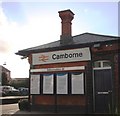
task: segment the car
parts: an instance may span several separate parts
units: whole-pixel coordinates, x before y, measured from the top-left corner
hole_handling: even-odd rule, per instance
[[[8,95],[20,95],[20,94],[19,90],[14,88],[15,87],[11,87],[8,93]]]
[[[21,95],[28,95],[29,93],[29,89],[24,87],[21,87],[17,89],[20,91]]]
[[[3,90],[3,86],[0,86],[0,97],[2,97],[6,96],[6,92],[4,91]]]
[[[0,95],[2,96],[6,96],[10,88],[10,86],[0,86]]]
[[[14,95],[20,95],[20,94],[19,90],[18,90],[11,86],[1,86],[1,94],[5,96]]]

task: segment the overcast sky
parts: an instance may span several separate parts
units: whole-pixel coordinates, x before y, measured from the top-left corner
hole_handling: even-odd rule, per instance
[[[11,70],[11,77],[14,78],[23,78],[28,77],[29,73],[29,65],[27,60],[26,59],[22,60],[20,56],[14,54],[20,50],[41,45],[58,40],[60,39],[61,31],[61,20],[59,17],[58,11],[69,9],[74,12],[75,16],[72,22],[72,36],[87,32],[107,35],[118,36],[118,3],[116,2],[1,2],[0,5],[0,65],[4,65],[3,64],[5,61],[6,63],[5,67]]]

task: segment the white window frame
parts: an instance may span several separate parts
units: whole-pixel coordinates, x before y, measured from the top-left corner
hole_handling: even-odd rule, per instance
[[[100,63],[100,67],[94,67],[93,70],[97,70],[106,69],[111,69],[111,66],[104,67],[103,64],[105,62],[111,62],[108,60],[102,60],[100,61],[95,61],[94,63],[96,62]]]

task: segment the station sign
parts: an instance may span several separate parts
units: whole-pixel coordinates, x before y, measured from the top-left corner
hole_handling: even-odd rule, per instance
[[[53,72],[60,71],[65,71],[78,70],[85,70],[85,66],[75,66],[73,67],[63,67],[49,68],[45,68],[35,69],[31,69],[30,71],[31,73],[38,72],[51,72],[55,71]]]
[[[59,63],[71,62],[82,61],[87,61],[91,60],[91,56],[89,47],[85,47],[87,48],[80,48],[76,49],[64,50],[56,51],[48,52],[40,53],[36,53],[32,54],[32,65],[46,64]]]

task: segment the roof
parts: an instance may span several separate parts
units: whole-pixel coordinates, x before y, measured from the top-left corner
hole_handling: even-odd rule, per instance
[[[115,41],[120,40],[120,37],[114,36],[103,35],[90,33],[85,33],[71,37],[73,38],[73,43],[69,44],[70,45],[77,45],[81,44],[79,45],[84,45],[94,43],[98,43],[111,41]],[[64,45],[60,44],[60,40],[46,44],[38,46],[25,49],[21,50],[16,53],[18,55],[26,56],[30,53],[35,52],[37,50],[41,51],[40,50],[53,48],[66,46],[68,45]]]
[[[0,70],[8,72],[12,72],[11,71],[4,67],[5,66],[0,65]]]

